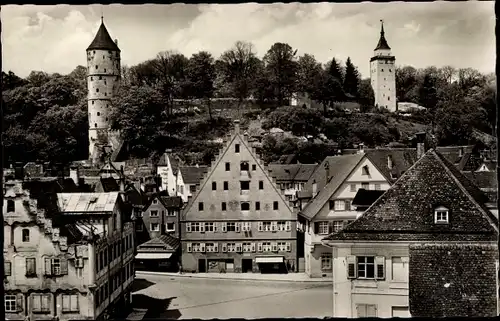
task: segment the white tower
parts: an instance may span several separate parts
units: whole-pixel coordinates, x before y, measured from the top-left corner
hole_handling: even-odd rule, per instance
[[[375,104],[376,106],[385,108],[392,112],[397,111],[395,71],[395,57],[391,54],[391,50],[385,38],[385,34],[382,19],[381,22],[381,29],[379,41],[374,51],[374,55],[370,60],[370,69],[371,83],[375,97]]]
[[[87,75],[88,93],[89,145],[89,158],[94,161],[99,157],[101,146],[107,146],[114,147],[111,139],[110,126],[108,116],[111,100],[118,88],[121,79],[120,50],[117,44],[117,40],[113,41],[106,28],[101,17],[101,25],[93,41],[87,49],[87,61],[88,71]]]

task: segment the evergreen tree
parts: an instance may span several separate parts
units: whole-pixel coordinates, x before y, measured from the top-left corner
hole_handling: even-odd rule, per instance
[[[351,63],[350,57],[348,57],[346,63],[346,67],[344,80],[343,85],[344,92],[353,96],[353,98],[358,98],[359,94],[359,74],[356,67]]]
[[[328,73],[332,78],[336,79],[341,83],[343,83],[343,78],[342,69],[340,65],[336,60],[335,58],[332,58],[328,68]]]

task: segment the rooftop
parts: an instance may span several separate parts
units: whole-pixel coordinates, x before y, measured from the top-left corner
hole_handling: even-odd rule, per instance
[[[57,193],[58,201],[58,205],[61,212],[66,213],[74,213],[111,212],[114,210],[115,205],[118,200],[119,194],[118,192],[111,192],[107,193]]]
[[[102,21],[100,26],[94,39],[87,49],[87,51],[90,50],[108,50],[117,51],[119,52],[120,50],[115,42],[113,41],[106,28],[103,21]]]

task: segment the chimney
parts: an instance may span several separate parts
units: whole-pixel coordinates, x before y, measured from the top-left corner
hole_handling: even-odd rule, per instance
[[[358,154],[360,154],[364,153],[364,144],[362,143],[361,142],[358,146]]]
[[[70,169],[70,177],[74,182],[77,185],[75,186],[79,186],[80,180],[80,175],[78,166],[71,166]]]
[[[420,133],[416,133],[417,149],[417,159],[420,159],[425,153],[425,143],[426,133],[424,132],[418,132]]]
[[[240,132],[240,122],[237,118],[235,121],[234,119],[234,129],[236,134],[239,134]]]
[[[117,46],[118,46],[118,39],[115,39],[114,41]]]

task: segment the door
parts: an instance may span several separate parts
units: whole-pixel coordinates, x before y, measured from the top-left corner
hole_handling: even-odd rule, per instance
[[[204,259],[199,259],[198,262],[198,272],[201,273],[205,273],[206,271],[206,260]]]
[[[242,259],[242,271],[243,273],[252,272],[253,259]]]
[[[408,307],[398,306],[393,306],[392,309],[392,317],[406,318],[410,318],[411,316]]]

